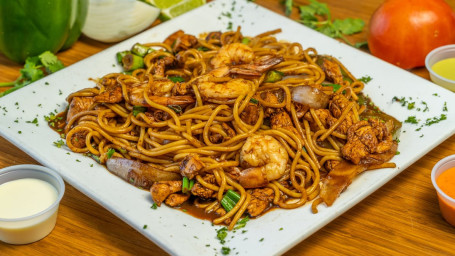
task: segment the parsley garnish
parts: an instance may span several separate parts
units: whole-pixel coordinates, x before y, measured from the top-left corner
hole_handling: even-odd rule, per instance
[[[64,145],[65,145],[65,142],[61,139],[52,143],[57,147],[60,148]]]
[[[181,106],[177,105],[168,105],[168,108],[172,109],[173,111],[177,113],[177,114],[182,112],[182,110]]]
[[[107,151],[106,155],[109,160],[113,155],[115,153],[115,149],[111,148]]]
[[[185,79],[179,76],[171,76],[173,77],[169,77],[169,81],[170,80],[175,83],[178,82],[184,82],[185,80]]]
[[[228,255],[229,254],[231,249],[228,247],[222,247],[221,252],[223,255]]]
[[[417,116],[409,116],[404,122],[406,123],[417,124],[418,122],[417,118],[415,117]]]
[[[338,91],[341,87],[341,85],[337,84],[321,84],[324,86],[328,86],[333,87],[333,92],[334,92]]]
[[[151,207],[151,209],[157,209],[158,207],[156,203],[153,203]]]
[[[146,229],[147,227],[147,225],[145,225],[144,224],[143,229]]]
[[[347,18],[342,20],[340,19],[336,19],[332,20],[332,16],[327,4],[318,2],[317,0],[309,0],[310,4],[299,6],[300,16],[299,22],[315,30],[333,38],[340,38],[348,44],[357,48],[367,45],[366,41],[354,44],[348,41],[345,35],[350,35],[361,32],[365,24],[363,20],[359,19]],[[284,0],[286,16],[290,14],[293,5],[292,0]]]
[[[142,113],[144,113],[147,109],[146,107],[140,106],[133,106],[133,110],[132,112],[134,117],[138,116],[137,115],[137,114]]]
[[[447,119],[447,116],[445,114],[441,114],[440,117],[435,117],[426,119],[425,126],[429,126],[433,124],[439,123],[439,122]]]
[[[249,217],[248,216],[244,218],[237,222],[235,227],[234,228],[235,230],[240,229],[246,226],[246,224],[249,220]]]
[[[258,104],[260,102],[258,100],[254,98],[250,98],[250,102],[254,104]]]
[[[361,81],[366,84],[370,82],[372,79],[370,76],[366,75],[367,76],[364,76],[358,79],[360,81]]]
[[[217,237],[219,241],[220,239],[220,243],[223,244],[225,243],[225,239],[227,236],[227,229],[228,228],[224,227],[218,230],[217,231]]]
[[[39,119],[35,118],[31,121],[26,121],[26,123],[29,123],[36,124],[37,127],[38,125],[38,120]]]
[[[8,87],[12,86],[13,87],[1,93],[0,92],[0,97],[8,94],[29,84],[42,78],[47,75],[55,72],[65,67],[63,64],[55,55],[48,51],[47,51],[39,55],[32,57],[28,57],[25,61],[24,67],[20,71],[20,75],[15,81],[11,82],[4,83],[0,83],[0,87]]]

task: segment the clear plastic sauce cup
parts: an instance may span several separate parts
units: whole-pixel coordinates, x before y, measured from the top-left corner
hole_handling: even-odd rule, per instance
[[[445,171],[447,175],[455,170],[450,168],[455,168],[455,155],[451,155],[441,160],[434,166],[432,170],[431,177],[432,183],[436,190],[438,196],[439,204],[442,215],[447,222],[455,227],[455,199],[447,194],[452,194],[455,187],[451,188],[450,187],[451,191],[447,190],[445,191],[441,188],[443,183],[438,183],[438,179]]]
[[[46,167],[35,165],[16,165],[0,170],[0,240],[10,244],[28,244],[39,240],[47,236],[54,228],[56,223],[59,204],[63,196],[65,190],[65,186],[61,177],[55,172]]]

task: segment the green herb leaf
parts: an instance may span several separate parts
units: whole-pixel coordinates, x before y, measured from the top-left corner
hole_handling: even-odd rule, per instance
[[[341,85],[337,84],[321,84],[324,86],[329,86],[333,87],[333,92],[334,92],[338,91],[341,87]]]
[[[341,33],[346,35],[350,35],[361,32],[362,31],[365,24],[364,20],[359,19],[347,18],[342,20],[338,19],[337,19],[333,21],[333,25],[335,29],[341,31]]]
[[[417,120],[416,116],[410,116],[404,121],[405,123],[418,124],[418,120]]]
[[[224,227],[218,230],[217,231],[217,239],[220,240],[220,243],[223,244],[225,243],[225,239],[227,236],[227,229],[228,228]]]
[[[258,104],[260,102],[258,100],[254,98],[250,98],[250,102],[254,104]]]
[[[235,230],[240,229],[246,226],[247,222],[249,221],[249,217],[248,216],[242,219],[237,222],[235,227],[234,228]]]
[[[137,115],[137,114],[142,113],[144,113],[147,109],[146,107],[140,106],[133,106],[133,110],[132,112],[134,117],[138,116]]]
[[[285,0],[285,15],[288,16],[291,14],[293,5],[293,0]]]
[[[354,44],[354,47],[357,48],[361,48],[363,47],[368,48],[368,42],[366,41],[362,41],[364,42],[358,42]]]
[[[41,62],[44,66],[46,69],[48,73],[53,73],[59,70],[64,68],[64,66],[62,62],[53,54],[49,51],[46,51],[38,56]]]
[[[367,76],[364,76],[358,79],[360,81],[366,84],[370,82],[372,79],[370,76],[366,75]]]
[[[182,107],[178,105],[169,105],[167,106],[171,109],[175,111],[173,112],[180,113],[182,112]]]
[[[157,209],[158,207],[156,203],[153,203],[151,207],[151,209]]]
[[[61,139],[52,143],[57,147],[60,148],[64,145],[65,145],[65,142]]]
[[[113,155],[115,153],[115,149],[111,148],[107,151],[106,155],[109,160]]]
[[[230,250],[232,250],[228,247],[222,247],[221,252],[223,255],[227,255],[230,254]]]
[[[173,77],[169,77],[169,81],[170,80],[175,83],[178,82],[184,82],[185,80],[185,79],[179,76],[171,76]]]

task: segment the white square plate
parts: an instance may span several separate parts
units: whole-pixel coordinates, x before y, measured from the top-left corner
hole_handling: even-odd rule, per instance
[[[49,128],[43,117],[51,112],[62,111],[66,107],[65,96],[77,90],[95,85],[88,78],[98,78],[108,73],[121,71],[116,64],[115,55],[118,51],[129,49],[136,42],[146,42],[161,41],[170,34],[180,29],[192,34],[218,30],[225,31],[231,23],[233,30],[240,24],[244,35],[255,35],[281,27],[283,32],[276,36],[281,39],[299,42],[305,47],[315,47],[319,53],[335,56],[357,77],[368,75],[374,79],[366,85],[365,91],[381,109],[402,121],[414,115],[420,120],[419,125],[403,123],[399,146],[400,154],[393,159],[398,168],[369,171],[359,176],[330,208],[320,205],[318,214],[311,214],[310,203],[296,210],[274,210],[258,219],[249,221],[246,227],[247,232],[230,233],[225,246],[230,247],[232,255],[270,255],[281,254],[325,225],[362,200],[454,133],[455,129],[455,94],[414,75],[349,46],[327,37],[285,17],[281,16],[247,1],[226,1],[215,1],[140,34],[64,69],[0,99],[0,134],[44,165],[58,171],[66,181],[109,210],[168,252],[177,255],[218,255],[222,246],[216,238],[216,228],[210,222],[199,220],[182,212],[165,206],[155,210],[150,208],[153,202],[147,191],[139,190],[113,175],[89,158],[55,147],[52,142],[59,140],[59,135]],[[448,119],[416,131],[427,118],[438,117],[444,113]],[[403,97],[416,104],[416,108],[411,110],[392,100],[394,96]],[[423,101],[430,109],[424,112]],[[38,118],[38,125],[29,122]],[[448,112],[442,111],[445,102]]]

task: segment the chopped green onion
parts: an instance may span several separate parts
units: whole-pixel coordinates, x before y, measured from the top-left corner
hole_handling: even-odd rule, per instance
[[[180,113],[182,112],[182,110],[181,106],[177,105],[168,105],[169,108],[173,110],[175,111],[173,112]]]
[[[242,219],[237,222],[235,227],[234,228],[235,230],[240,229],[246,226],[246,224],[249,220],[249,217],[248,216]]]
[[[125,55],[130,54],[132,53],[129,51],[121,51],[123,52],[118,52],[116,55],[118,63],[121,64],[122,64],[122,60]]]
[[[113,155],[115,153],[115,149],[111,148],[107,151],[106,157],[107,156],[108,159],[110,159]]]
[[[170,80],[175,83],[178,82],[184,82],[185,80],[185,79],[179,76],[171,76],[173,77],[169,77],[169,81]]]
[[[189,185],[189,189],[190,191],[193,187],[194,185],[194,181],[195,183],[194,179],[191,179]]]
[[[197,50],[199,51],[203,51],[203,52],[211,50],[209,48],[201,46],[202,47],[198,47]]]
[[[228,191],[227,189],[226,196],[227,196],[233,201],[236,203],[240,200],[240,195],[232,190],[230,188]]]
[[[222,199],[221,202],[221,204],[226,211],[228,212],[234,208],[235,204],[235,202],[230,199],[226,194]]]
[[[148,109],[146,107],[140,106],[133,106],[133,110],[132,112],[135,118],[138,115],[136,114],[143,113]]]
[[[139,43],[135,43],[137,44],[134,44],[131,50],[132,53],[139,56],[143,57],[149,53],[153,51],[155,51],[151,48],[146,46]]]
[[[123,67],[125,71],[132,71],[144,67],[144,63],[143,58],[137,55],[131,54],[126,54],[122,59],[122,61]]]
[[[333,92],[334,92],[338,91],[341,87],[341,85],[337,84],[321,84],[324,86],[329,86],[333,87]]]
[[[187,193],[189,190],[189,181],[188,177],[184,176],[183,178],[182,185],[182,193]]]
[[[265,78],[264,82],[269,83],[273,83],[282,80],[282,78],[284,75],[284,73],[276,70],[272,70],[268,72]]]
[[[240,199],[240,195],[232,190],[229,189],[224,196],[221,201],[221,203],[224,209],[228,212],[233,209],[236,204]]]
[[[250,102],[254,104],[258,104],[260,102],[258,100],[254,98],[250,98]]]
[[[241,43],[244,44],[248,45],[251,40],[248,38],[244,37],[243,39],[242,37]]]
[[[95,160],[97,163],[101,164],[101,162],[98,156],[90,153],[89,152],[88,156]]]

